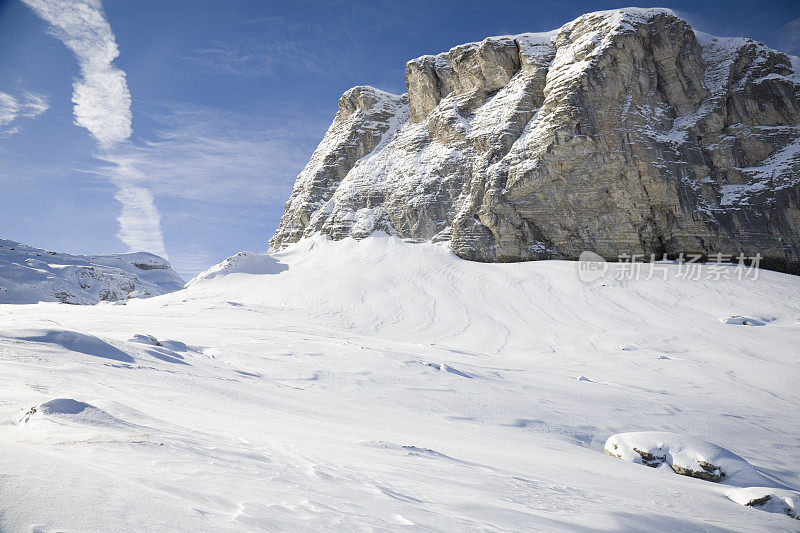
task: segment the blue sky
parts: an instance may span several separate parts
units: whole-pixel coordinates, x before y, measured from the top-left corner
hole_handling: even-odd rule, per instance
[[[278,222],[294,181],[333,118],[339,96],[350,86],[368,84],[394,93],[404,93],[404,67],[406,60],[492,35],[552,30],[585,12],[625,6],[614,2],[527,1],[435,2],[218,0],[0,0],[0,237],[73,253],[108,253],[140,249],[166,254],[185,278],[243,249],[263,251]],[[637,3],[637,5],[670,7],[706,33],[751,37],[800,56],[800,2],[705,2]]]

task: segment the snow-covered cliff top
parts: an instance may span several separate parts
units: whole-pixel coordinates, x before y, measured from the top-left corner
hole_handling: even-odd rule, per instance
[[[608,258],[630,253],[678,255],[690,251],[761,254],[777,269],[800,272],[800,228],[796,221],[796,196],[800,158],[800,85],[790,57],[748,38],[710,36],[696,30],[668,8],[627,8],[587,13],[553,31],[491,37],[432,55],[424,55],[405,63],[407,95],[392,95],[363,85],[347,91],[339,101],[339,112],[308,164],[299,175],[280,224],[270,242],[273,251],[311,235],[361,238],[378,231],[417,241],[447,241],[460,257],[482,261],[512,261],[578,257],[581,251],[593,250]],[[779,205],[793,205],[788,212],[774,211]]]

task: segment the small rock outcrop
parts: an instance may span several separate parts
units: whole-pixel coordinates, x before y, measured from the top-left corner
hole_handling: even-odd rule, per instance
[[[632,8],[586,14],[552,32],[490,38],[412,60],[406,66],[407,95],[392,95],[370,87],[356,87],[343,94],[335,120],[297,181],[280,224],[269,244],[275,250],[313,234],[360,238],[379,230],[411,240],[448,241],[458,256],[479,261],[520,261],[553,258],[576,259],[583,250],[591,250],[610,260],[621,254],[762,254],[764,265],[792,272],[800,267],[800,81],[788,56],[747,38],[715,38],[699,32],[669,10]]]

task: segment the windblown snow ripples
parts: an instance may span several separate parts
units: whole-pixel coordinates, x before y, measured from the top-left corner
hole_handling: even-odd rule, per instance
[[[0,528],[106,529],[110,528],[245,529],[393,528],[537,530],[670,528],[678,529],[790,530],[797,523],[786,516],[737,504],[739,488],[664,473],[604,456],[603,443],[612,434],[654,430],[697,435],[738,454],[760,472],[792,489],[800,485],[796,464],[800,463],[796,345],[800,283],[797,278],[768,271],[749,281],[615,280],[612,264],[603,283],[581,284],[574,263],[481,264],[462,261],[437,244],[407,244],[395,238],[371,237],[359,242],[309,239],[263,261],[247,255],[245,269],[222,269],[176,293],[120,306],[0,306],[0,420],[0,460],[5,477],[0,486]],[[121,422],[103,425],[83,423],[62,412],[19,424],[25,411],[58,399],[82,402]],[[101,349],[82,335],[122,351],[132,362],[95,356]],[[720,320],[734,315],[764,322],[757,328]],[[83,486],[80,500],[69,492]]]

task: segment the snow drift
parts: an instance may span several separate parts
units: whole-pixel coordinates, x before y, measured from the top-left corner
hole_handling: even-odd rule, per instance
[[[682,280],[677,265],[667,264],[668,276],[634,279],[619,275],[625,265],[610,264],[602,280],[582,284],[575,262],[479,263],[460,260],[443,244],[410,244],[396,238],[374,236],[361,240],[306,239],[239,271],[222,267],[184,290],[119,306],[0,306],[0,529],[162,529],[197,530],[412,528],[431,530],[674,530],[793,531],[798,523],[783,512],[758,512],[789,505],[800,482],[796,427],[800,426],[796,348],[800,278],[764,270],[757,279]],[[602,447],[610,435],[654,429],[691,436],[724,446],[764,475],[791,489],[712,483],[604,456]],[[105,424],[83,420],[66,402],[21,424],[21,414],[56,399],[71,399],[97,408],[117,422]],[[78,335],[53,332],[78,332],[125,352],[133,362],[100,357],[102,345]],[[761,320],[759,328],[722,321],[733,315]]]

